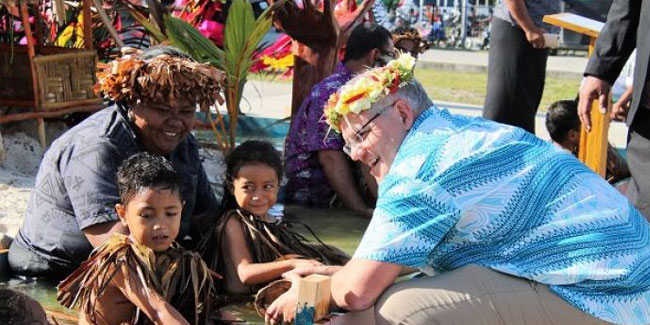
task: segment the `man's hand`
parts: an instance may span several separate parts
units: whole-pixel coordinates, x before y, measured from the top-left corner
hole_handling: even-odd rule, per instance
[[[297,267],[290,271],[288,271],[282,274],[282,277],[286,279],[291,280],[295,274],[302,277],[313,274],[331,275],[339,270],[342,266],[332,266],[322,265],[320,266],[305,266]]]
[[[337,195],[342,201],[344,206],[359,213],[364,216],[370,217],[372,213],[367,206],[361,193],[351,166],[348,160],[342,150],[329,150],[319,150],[317,154],[320,163],[325,173],[330,185]]]
[[[299,275],[285,273],[287,279],[291,280],[292,284],[290,289],[279,297],[267,308],[265,316],[265,324],[273,324],[292,323],[295,316],[298,299],[298,283],[301,278]]]
[[[583,81],[580,90],[578,108],[578,114],[582,123],[588,132],[591,130],[590,110],[594,99],[598,99],[600,103],[600,110],[604,115],[607,111],[607,100],[611,87],[609,83],[603,80],[593,76],[587,76]]]
[[[544,30],[534,25],[527,29],[525,30],[525,34],[526,38],[531,45],[536,49],[542,49],[545,47],[544,34]]]

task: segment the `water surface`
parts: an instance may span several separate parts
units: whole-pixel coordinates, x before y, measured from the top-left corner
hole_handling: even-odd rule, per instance
[[[360,217],[350,211],[338,209],[316,209],[293,206],[287,206],[285,213],[288,220],[297,220],[308,224],[312,229],[324,242],[338,247],[351,254],[357,246],[368,224],[368,220]],[[77,313],[59,305],[56,300],[56,283],[39,280],[39,281],[14,278],[0,280],[0,288],[9,288],[23,292],[40,302],[44,308],[54,314],[59,324],[74,324],[74,322],[65,319]],[[258,317],[251,303],[237,303],[227,306],[226,310],[250,324],[264,324],[263,319]],[[303,230],[297,229],[302,233],[310,238]]]

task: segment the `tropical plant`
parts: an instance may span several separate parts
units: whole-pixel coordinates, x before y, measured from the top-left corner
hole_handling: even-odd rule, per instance
[[[210,63],[225,72],[226,76],[225,94],[229,123],[228,128],[225,127],[224,116],[216,109],[216,117],[212,118],[210,110],[206,113],[206,117],[216,137],[217,143],[222,149],[227,150],[233,148],[235,144],[237,123],[242,93],[250,68],[256,61],[253,56],[263,37],[271,27],[272,21],[272,11],[283,2],[279,1],[265,10],[256,20],[251,3],[245,0],[233,0],[230,7],[224,30],[224,46],[223,50],[218,47],[211,41],[197,31],[195,27],[181,19],[164,12],[162,19],[164,32],[140,13],[132,11],[133,16],[159,41],[167,41],[171,44],[185,51],[197,61]]]

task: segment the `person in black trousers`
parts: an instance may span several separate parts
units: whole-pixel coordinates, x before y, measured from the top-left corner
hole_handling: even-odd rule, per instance
[[[548,52],[545,46],[543,33],[548,32],[557,32],[557,27],[542,23],[543,15],[556,13],[560,11],[559,0],[532,1],[526,0],[505,0],[495,7],[493,17],[489,53],[487,92],[484,106],[483,117],[498,122],[520,127],[532,133],[535,132],[535,116],[543,93]]]

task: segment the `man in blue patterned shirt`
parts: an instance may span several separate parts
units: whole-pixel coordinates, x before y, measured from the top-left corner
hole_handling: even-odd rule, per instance
[[[350,157],[368,165],[379,183],[379,196],[372,220],[352,260],[346,266],[297,270],[285,277],[293,279],[312,272],[333,273],[331,284],[332,302],[337,306],[355,312],[375,306],[376,323],[407,324],[473,323],[490,324],[555,324],[650,323],[650,227],[645,219],[621,194],[571,155],[521,129],[478,118],[453,115],[432,105],[421,85],[401,68],[413,66],[400,56],[397,63],[388,62],[387,68],[372,70],[350,81],[339,91],[340,100],[326,111],[331,127],[341,130]],[[297,290],[293,288],[268,308],[267,318],[272,321],[292,315]],[[419,268],[426,276],[393,284],[404,267]],[[380,88],[370,84],[376,80]]]

